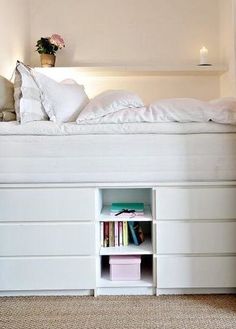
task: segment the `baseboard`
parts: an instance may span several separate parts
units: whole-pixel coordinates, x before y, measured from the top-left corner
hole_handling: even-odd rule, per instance
[[[95,296],[104,295],[155,295],[155,288],[149,287],[128,287],[110,288],[104,287],[106,288],[97,288],[95,292]]]
[[[175,295],[194,294],[236,294],[236,288],[185,288],[183,289],[156,289],[156,295]]]
[[[0,297],[21,296],[93,296],[94,294],[94,290],[34,290],[30,291],[1,291],[0,293]]]

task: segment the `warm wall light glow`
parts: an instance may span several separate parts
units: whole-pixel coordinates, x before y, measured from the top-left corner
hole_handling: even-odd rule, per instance
[[[204,45],[200,50],[200,65],[208,64],[208,50]]]

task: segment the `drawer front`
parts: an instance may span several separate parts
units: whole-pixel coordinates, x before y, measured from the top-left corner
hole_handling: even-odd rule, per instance
[[[236,229],[236,222],[195,222],[189,222],[163,221],[157,223],[157,248],[156,252],[159,254],[194,253],[236,253],[236,239],[235,235]]]
[[[228,256],[224,257],[201,257],[167,256],[157,256],[157,288],[231,288],[236,287],[236,257],[232,257]]]
[[[166,220],[177,220],[200,219],[236,219],[236,187],[205,187],[185,187],[181,188],[169,187],[161,187],[156,189],[156,207],[157,219]]]
[[[0,256],[27,256],[36,255],[40,256],[45,255],[93,255],[95,251],[95,230],[94,223],[25,223],[21,224],[15,223],[10,224],[0,223]]]
[[[52,257],[33,258],[29,257],[30,258],[0,258],[0,290],[4,291],[19,290],[50,290],[57,289],[55,290],[78,289],[94,289],[95,287],[96,276],[95,269],[95,259],[91,257],[60,257],[56,258]]]
[[[0,189],[0,220],[5,221],[34,221],[73,220],[95,220],[95,199],[96,189],[65,188],[19,188],[15,189],[9,188]]]

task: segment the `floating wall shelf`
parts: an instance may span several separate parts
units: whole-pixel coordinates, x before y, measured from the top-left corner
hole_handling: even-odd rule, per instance
[[[35,68],[39,71],[52,70],[59,72],[65,71],[70,72],[74,71],[87,76],[166,76],[164,75],[174,76],[183,75],[181,76],[192,75],[212,75],[216,76],[221,75],[228,70],[227,66],[222,65],[202,66],[195,65],[189,66],[170,66],[166,67],[148,66],[127,66],[91,66],[69,67],[41,68]]]

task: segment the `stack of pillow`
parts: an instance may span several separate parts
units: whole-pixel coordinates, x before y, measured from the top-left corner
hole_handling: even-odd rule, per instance
[[[1,79],[4,81],[4,96],[0,95],[1,102],[0,106],[2,118],[4,121],[15,120],[23,124],[34,121],[41,121],[50,120],[57,123],[75,122],[79,123],[84,120],[78,119],[83,109],[84,116],[93,117],[95,112],[97,116],[104,114],[115,112],[127,108],[137,108],[145,106],[139,96],[131,92],[119,90],[113,91],[107,91],[99,95],[90,101],[85,91],[83,86],[78,84],[73,80],[68,79],[61,82],[57,82],[18,61],[16,65],[14,87],[11,82],[4,78]]]
[[[219,123],[232,124],[236,124],[236,98],[230,98],[220,99],[208,102],[190,98],[164,99],[158,100],[147,107],[146,108],[138,95],[132,92],[121,90],[114,90],[106,91],[89,100],[83,86],[78,84],[73,80],[65,80],[61,82],[57,82],[29,67],[20,62],[17,62],[15,73],[15,80],[14,85],[5,78],[0,77],[0,121],[7,121],[16,120],[23,124],[34,121],[41,121],[50,120],[56,123],[76,122],[80,124],[113,123],[138,122],[204,122],[213,121]]]

